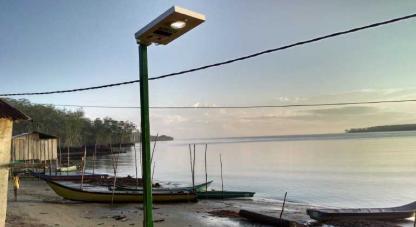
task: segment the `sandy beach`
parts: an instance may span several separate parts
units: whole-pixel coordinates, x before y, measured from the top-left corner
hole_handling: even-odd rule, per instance
[[[18,196],[18,201],[14,202],[12,189],[9,185],[7,219],[7,226],[121,226],[141,226],[142,220],[142,206],[139,204],[117,204],[113,205],[107,204],[74,202],[65,200],[58,196],[41,180],[33,179],[22,179],[21,186]],[[222,201],[218,200],[202,201],[195,203],[167,204],[156,204],[154,208],[154,218],[156,226],[252,226],[252,223],[246,221],[242,218],[234,217],[220,217],[219,213],[224,210],[230,211],[227,216],[233,216],[233,212],[238,212],[240,208],[256,210],[261,210],[278,215],[280,211],[281,204],[278,204],[266,201],[255,201],[248,199],[246,200],[230,200]],[[294,205],[288,202],[284,216],[302,222],[309,220],[305,213],[306,206],[298,205]]]
[[[55,194],[46,183],[40,180],[32,178],[24,178],[21,183],[21,187],[18,193],[18,201],[14,202],[12,189],[9,183],[7,221],[6,227],[19,226],[116,226],[141,226],[143,213],[141,204],[117,204],[113,205],[107,204],[77,202],[65,200]],[[156,204],[154,208],[154,214],[155,226],[259,226],[240,217],[237,214],[240,209],[246,209],[279,216],[282,204],[277,201],[259,199],[255,199],[233,200],[203,200],[196,203],[166,204]],[[315,226],[323,226],[320,224],[314,224],[306,214],[306,209],[313,206],[288,202],[285,207],[284,218],[295,221],[302,224],[307,224]],[[412,222],[394,223],[376,223],[342,223],[336,226],[412,226]]]

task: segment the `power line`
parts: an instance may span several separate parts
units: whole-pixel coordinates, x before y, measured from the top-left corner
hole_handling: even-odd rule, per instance
[[[303,45],[334,37],[356,32],[367,29],[378,27],[384,25],[393,23],[409,19],[416,17],[416,14],[409,15],[384,21],[360,27],[353,28],[348,30],[337,32],[330,34],[307,40],[294,43],[276,48],[270,49],[252,54],[245,56],[224,61],[199,67],[181,71],[154,77],[150,77],[149,80],[156,80],[175,76],[189,73],[206,69],[220,66],[256,57],[262,55],[291,48],[294,47]],[[35,95],[44,95],[62,93],[67,93],[99,89],[118,86],[136,83],[140,80],[131,80],[133,81],[128,81],[90,87],[64,90],[49,91],[41,92],[32,92],[14,93],[10,93],[0,94],[0,96],[12,96]]]
[[[301,104],[276,105],[258,105],[236,106],[152,106],[149,108],[156,109],[250,109],[273,108],[281,108],[304,107],[311,107],[334,106],[356,105],[369,104],[395,103],[416,102],[416,99],[408,99],[404,100],[386,100],[372,101],[350,102],[326,103]],[[84,105],[62,104],[49,104],[35,103],[35,104],[48,106],[48,105],[64,107],[90,108],[95,108],[116,109],[139,109],[139,106],[112,106],[90,105]]]

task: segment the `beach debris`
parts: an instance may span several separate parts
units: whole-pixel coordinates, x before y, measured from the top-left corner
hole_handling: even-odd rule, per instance
[[[240,216],[238,212],[230,210],[213,210],[215,211],[210,211],[207,213],[213,216],[227,218],[239,218]]]
[[[155,223],[157,223],[165,221],[165,219],[158,219],[154,220]]]
[[[112,216],[112,218],[118,221],[120,221],[124,222],[128,220],[126,215],[120,214],[122,215],[118,215]]]

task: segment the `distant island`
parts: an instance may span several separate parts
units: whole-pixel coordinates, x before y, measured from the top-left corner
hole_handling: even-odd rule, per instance
[[[345,130],[346,133],[351,133],[370,132],[381,132],[400,131],[416,131],[416,124],[400,124],[398,125],[388,125],[378,126],[363,128],[354,128]]]

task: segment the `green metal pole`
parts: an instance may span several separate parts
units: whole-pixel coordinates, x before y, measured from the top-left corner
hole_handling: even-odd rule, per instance
[[[148,74],[147,51],[147,46],[143,44],[139,44],[140,75],[140,93],[141,115],[141,131],[142,153],[142,169],[143,191],[143,199],[144,215],[143,226],[148,227],[153,227],[152,200],[152,189],[151,174],[150,151],[150,133],[149,110],[149,103],[148,80]]]

